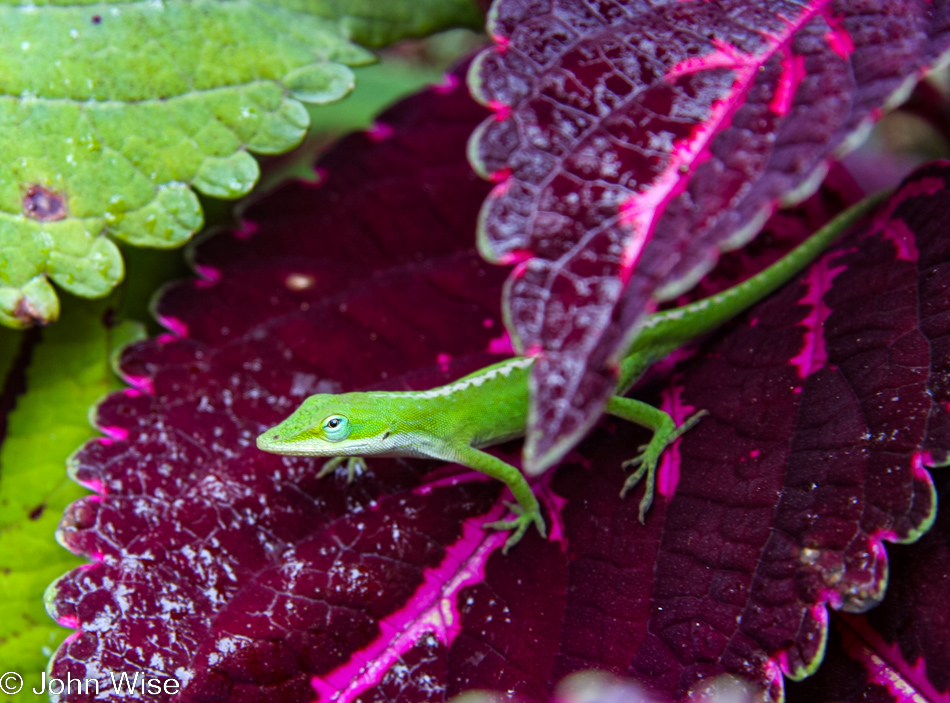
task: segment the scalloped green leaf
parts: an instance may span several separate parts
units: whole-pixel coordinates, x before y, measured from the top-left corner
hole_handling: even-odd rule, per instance
[[[477,30],[484,29],[485,17],[476,0],[346,0],[345,11],[331,2],[321,2],[322,8],[311,10],[326,17],[337,17],[355,41],[367,46],[379,47],[409,36],[423,36],[451,27],[465,27]]]
[[[30,688],[38,685],[48,657],[69,631],[50,620],[45,612],[42,595],[49,581],[82,562],[54,542],[55,530],[64,508],[86,492],[66,477],[65,461],[76,448],[95,434],[88,421],[88,409],[100,396],[122,385],[112,371],[111,356],[124,345],[144,336],[141,325],[127,321],[110,328],[104,323],[105,312],[116,304],[112,297],[103,301],[85,301],[70,297],[64,300],[62,322],[35,336],[0,329],[0,379],[4,379],[0,404],[8,412],[0,453],[0,660],[7,671],[19,672],[27,684],[17,698],[30,698]]]
[[[372,63],[374,56],[351,40],[375,45],[448,27],[477,25],[481,16],[471,0],[351,0],[343,5],[335,0],[216,0],[77,3],[53,2],[0,2],[0,324],[18,328],[55,321],[60,310],[52,283],[84,298],[105,296],[124,276],[123,259],[113,239],[148,247],[176,247],[202,227],[203,213],[196,192],[220,198],[236,198],[249,192],[259,177],[259,167],[250,153],[275,154],[288,151],[302,140],[311,121],[303,104],[337,101],[354,88],[352,67]]]

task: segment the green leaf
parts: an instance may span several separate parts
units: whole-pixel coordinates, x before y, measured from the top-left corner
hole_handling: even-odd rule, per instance
[[[220,198],[237,198],[249,192],[260,172],[249,152],[277,155],[301,142],[310,122],[303,102],[322,104],[338,100],[354,88],[351,68],[374,61],[372,54],[351,42],[350,38],[375,46],[453,26],[479,27],[483,18],[471,0],[218,0],[179,2],[13,2],[0,0],[0,324],[20,328],[57,319],[59,302],[49,281],[84,298],[104,296],[124,277],[122,257],[112,238],[139,246],[176,247],[202,227],[202,208],[194,191]]]
[[[25,381],[25,392],[17,397],[15,408],[7,415],[6,432],[0,451],[0,659],[5,671],[19,672],[27,684],[16,700],[34,695],[28,690],[39,683],[47,658],[69,631],[47,617],[42,596],[47,585],[65,571],[83,562],[54,542],[54,532],[65,507],[86,492],[65,476],[66,458],[94,433],[87,419],[88,409],[104,393],[121,386],[111,367],[110,356],[123,345],[142,336],[142,326],[127,322],[108,329],[103,319],[114,300],[84,301],[69,297],[63,300],[63,318],[59,324],[30,335],[4,330],[0,336],[0,377],[7,377],[1,398],[8,401],[14,386]],[[15,357],[21,362],[7,375]],[[28,359],[25,369],[19,367]]]
[[[366,46],[379,47],[409,36],[425,36],[438,31],[454,27],[464,27],[479,31],[484,29],[485,17],[474,0],[347,0],[340,3],[324,2],[312,11],[325,17],[338,18],[354,40]],[[305,2],[301,0],[300,5],[305,6]]]
[[[307,132],[309,117],[303,103],[328,103],[344,97],[355,85],[351,67],[371,63],[375,57],[350,39],[378,45],[452,26],[479,26],[482,17],[471,0],[194,0],[187,2],[16,2],[0,0],[0,324],[20,328],[56,320],[60,309],[51,282],[84,298],[104,296],[124,277],[122,256],[113,239],[145,247],[176,247],[202,226],[202,210],[195,191],[219,198],[236,198],[249,192],[259,177],[258,163],[249,154],[282,154],[299,143]]]
[[[428,84],[439,83],[446,80],[445,72],[466,55],[485,44],[485,35],[462,28],[436,34],[412,45],[410,52],[400,48],[381,52],[378,63],[356,69],[356,87],[347,99],[330,105],[308,106],[311,122],[310,132],[302,145],[289,154],[263,159],[262,174],[258,187],[258,195],[275,187],[288,178],[316,181],[318,177],[314,170],[314,163],[319,153],[330,145],[342,133],[370,127],[383,110],[401,98],[420,90]],[[238,223],[229,220],[215,223],[212,216],[206,218],[210,224],[233,226]]]
[[[348,99],[328,106],[308,107],[311,117],[311,130],[303,144],[288,155],[266,159],[262,165],[262,175],[257,192],[268,191],[290,177],[313,181],[318,178],[314,170],[314,162],[318,154],[343,132],[371,127],[374,118],[387,106],[404,96],[422,89],[425,85],[441,81],[442,73],[429,67],[393,59],[384,55],[378,64],[357,69],[357,86]]]

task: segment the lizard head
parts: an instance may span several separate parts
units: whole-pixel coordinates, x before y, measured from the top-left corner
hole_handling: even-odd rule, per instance
[[[378,453],[381,442],[388,434],[387,423],[381,419],[373,395],[365,393],[345,394],[319,394],[308,397],[295,412],[277,426],[261,434],[257,439],[257,447],[264,451],[287,455],[324,456],[363,456]]]

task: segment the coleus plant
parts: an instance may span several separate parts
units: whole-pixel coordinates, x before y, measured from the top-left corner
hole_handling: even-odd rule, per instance
[[[913,175],[875,218],[853,232],[795,282],[710,338],[640,390],[679,420],[700,407],[710,414],[663,457],[656,501],[644,526],[637,519],[638,494],[621,500],[622,468],[647,433],[606,420],[558,467],[534,483],[552,532],[546,541],[532,531],[506,557],[500,552],[506,536],[481,529],[508,512],[501,485],[469,471],[428,461],[378,458],[351,484],[343,473],[317,480],[321,461],[259,453],[254,438],[313,392],[432,387],[513,353],[498,301],[508,269],[486,265],[473,246],[478,210],[490,187],[465,162],[466,139],[487,111],[472,101],[458,74],[385,112],[372,130],[346,138],[317,163],[318,183],[290,183],[247,210],[242,228],[203,240],[192,256],[200,278],[167,288],[155,308],[170,333],[127,347],[119,367],[132,388],[106,397],[93,416],[104,437],[85,444],[70,461],[70,474],[95,493],[68,508],[57,535],[65,547],[91,560],[53,583],[47,595],[49,613],[74,630],[50,661],[50,677],[100,680],[103,699],[116,699],[109,674],[126,671],[181,683],[181,701],[433,701],[478,688],[499,691],[509,700],[547,700],[558,681],[573,672],[595,668],[634,678],[661,699],[683,698],[720,673],[740,676],[771,700],[782,699],[785,675],[798,679],[816,670],[831,636],[835,665],[852,673],[813,686],[797,700],[857,700],[868,692],[896,701],[905,689],[941,701],[948,698],[946,622],[930,616],[947,597],[945,519],[923,541],[895,561],[890,590],[913,595],[860,616],[884,597],[889,565],[883,542],[913,542],[935,518],[934,484],[926,467],[945,461],[948,448],[948,246],[944,224],[950,205],[950,165],[936,164]],[[818,227],[858,193],[844,186],[825,190],[793,214],[773,218],[758,246],[707,282],[704,293],[742,277]],[[167,700],[167,695],[136,691],[131,698]],[[92,700],[72,688],[60,700]],[[498,450],[516,462],[518,445]],[[926,563],[929,581],[921,585],[917,571]]]
[[[44,611],[41,594],[51,580],[84,561],[62,549],[51,538],[66,506],[87,492],[70,480],[63,471],[64,460],[79,444],[96,435],[88,421],[89,406],[105,393],[124,386],[111,370],[110,357],[130,341],[146,337],[141,326],[127,321],[119,322],[108,311],[116,307],[116,295],[103,300],[88,301],[66,298],[62,322],[40,333],[19,334],[0,328],[0,502],[0,600],[3,616],[0,620],[0,658],[7,672],[16,672],[32,687],[37,685],[51,653],[70,631],[51,621]],[[1,676],[0,685],[4,693],[11,693]],[[30,698],[27,688],[20,700]]]
[[[713,266],[720,249],[736,248],[754,236],[778,205],[797,201],[813,191],[824,175],[829,158],[858,144],[883,107],[902,102],[920,75],[950,49],[950,22],[946,0],[826,0],[790,1],[497,0],[489,13],[488,30],[496,44],[477,58],[470,75],[474,95],[495,112],[481,124],[469,147],[477,171],[497,182],[480,215],[479,247],[489,260],[517,264],[506,286],[504,310],[516,350],[536,356],[524,459],[527,473],[538,474],[563,456],[597,420],[615,386],[617,363],[655,300],[670,299],[688,289]]]

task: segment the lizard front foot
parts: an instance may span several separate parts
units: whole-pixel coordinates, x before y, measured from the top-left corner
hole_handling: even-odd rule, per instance
[[[645,523],[645,516],[652,504],[654,494],[655,474],[658,461],[663,451],[686,432],[696,425],[703,416],[709,413],[705,410],[701,410],[690,417],[678,428],[671,425],[656,429],[650,442],[646,445],[641,446],[638,455],[634,458],[623,463],[622,468],[627,469],[634,466],[639,466],[636,472],[627,478],[620,494],[621,498],[625,497],[626,493],[638,485],[646,474],[647,479],[644,496],[641,500],[639,508],[639,519],[641,523]]]
[[[357,473],[363,473],[368,469],[365,460],[361,457],[344,457],[336,457],[326,462],[317,476],[317,478],[322,478],[331,473],[340,466],[346,463],[347,473],[347,483],[352,483]]]
[[[538,509],[531,511],[518,504],[505,502],[512,512],[516,513],[518,517],[511,520],[502,520],[485,524],[482,528],[502,531],[507,530],[513,530],[506,541],[502,551],[504,555],[521,540],[529,526],[534,523],[543,538],[547,539],[546,526]]]

